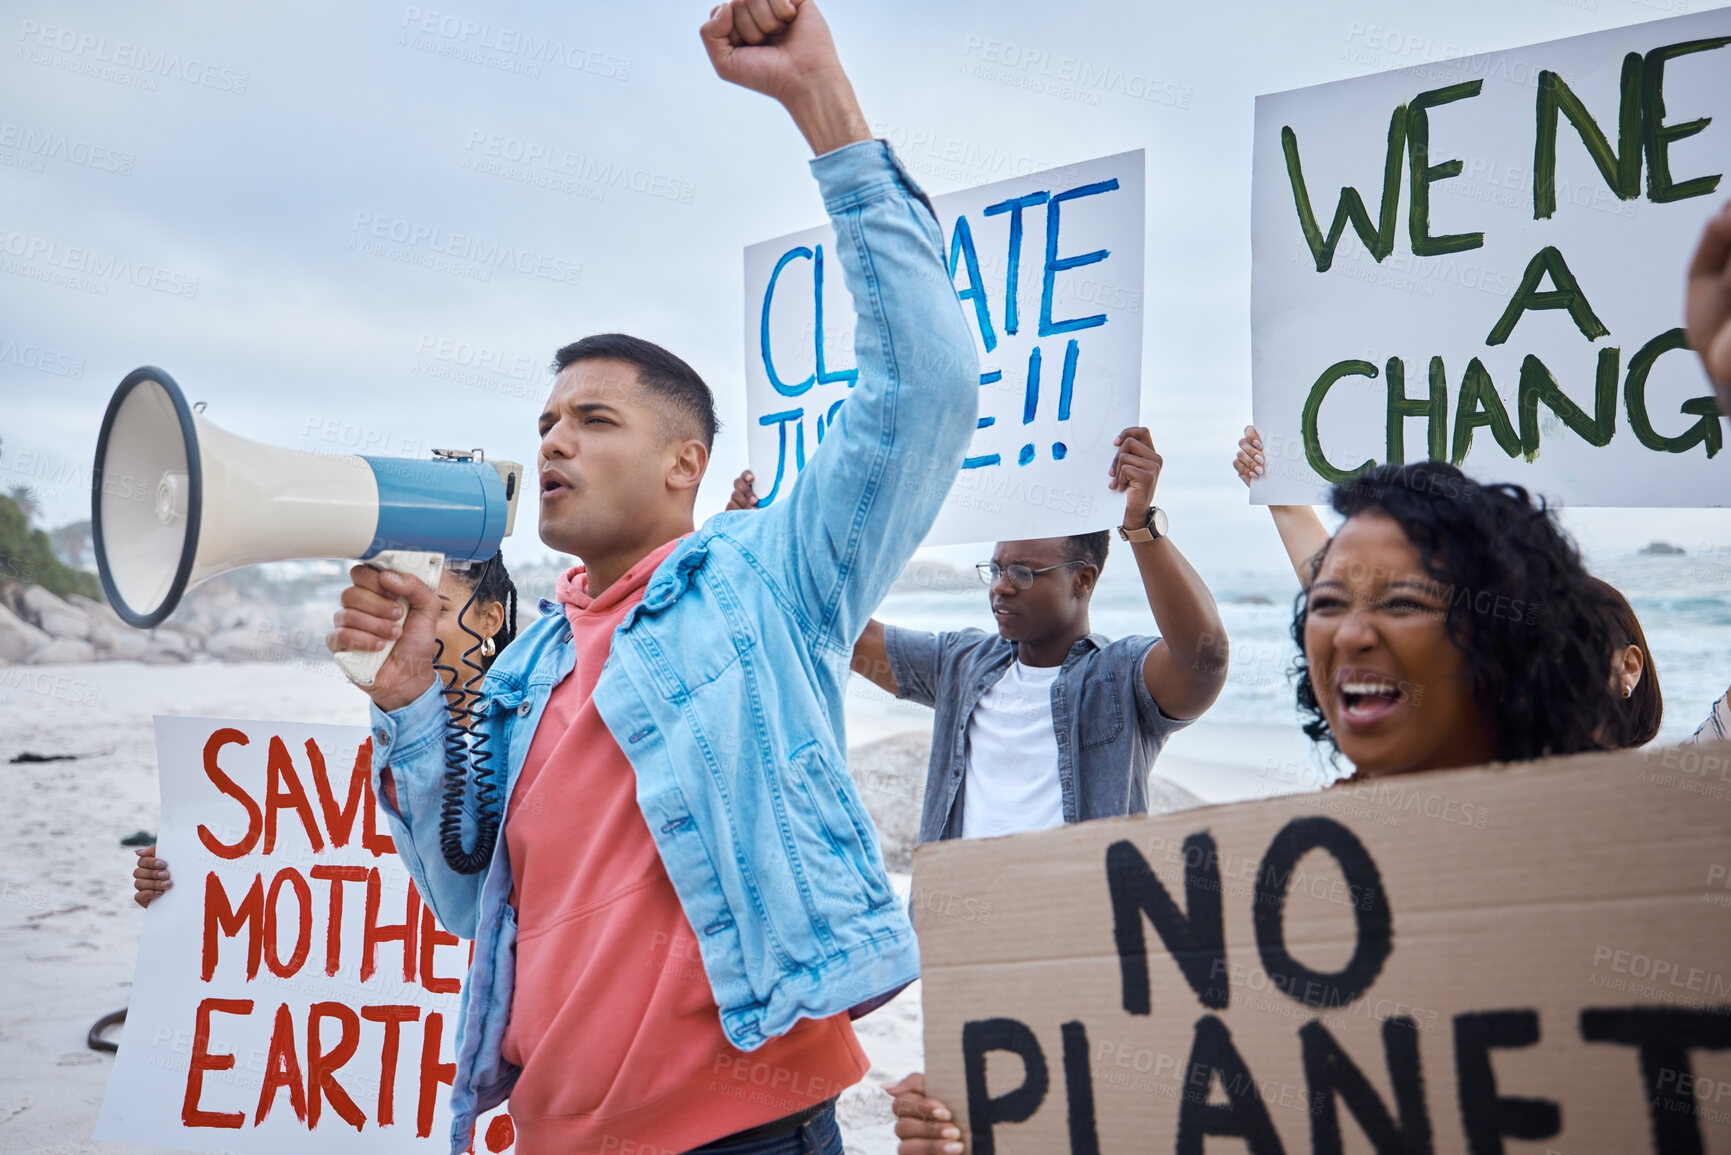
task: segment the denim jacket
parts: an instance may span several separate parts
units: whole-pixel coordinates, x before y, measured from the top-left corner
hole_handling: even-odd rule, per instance
[[[1064,821],[1068,823],[1148,812],[1148,771],[1167,738],[1189,723],[1165,716],[1147,688],[1141,667],[1158,638],[1134,636],[1112,641],[1092,633],[1073,644],[1050,690]],[[901,698],[936,708],[932,744],[919,833],[921,844],[960,835],[970,716],[984,694],[1003,677],[1015,655],[1015,644],[977,629],[942,633],[930,633],[887,626],[886,655]]]
[[[945,265],[941,232],[922,194],[882,141],[851,144],[812,161],[855,309],[857,381],[790,492],[760,511],[720,513],[674,548],[618,627],[593,696],[598,711],[634,769],[638,802],[699,946],[726,1037],[745,1051],[787,1031],[800,1019],[831,1016],[914,980],[920,967],[913,929],[886,876],[872,824],[846,768],[843,699],[852,644],[941,509],[976,425],[978,366],[973,337]],[[507,1098],[519,1071],[499,1053],[511,1006],[516,928],[507,840],[501,832],[487,870],[467,877],[448,870],[439,849],[439,818],[447,719],[436,685],[413,704],[387,714],[374,709],[374,774],[390,766],[401,812],[386,812],[401,857],[442,925],[475,942],[458,1018],[452,1151],[467,1147],[476,1117]],[[575,665],[569,625],[558,609],[543,602],[543,616],[501,653],[482,684],[481,727],[504,777],[502,800],[508,800],[550,693]],[[472,798],[464,833],[473,838]]]

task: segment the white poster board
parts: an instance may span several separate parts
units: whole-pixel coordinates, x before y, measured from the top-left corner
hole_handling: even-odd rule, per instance
[[[169,865],[174,885],[147,910],[125,1028],[93,1136],[99,1140],[213,1152],[279,1153],[442,1152],[449,1150],[449,1097],[460,986],[470,945],[440,928],[397,857],[370,787],[371,741],[366,727],[161,717],[155,718],[162,806],[158,853]],[[479,1121],[473,1150],[509,1151],[515,1138],[511,1119],[501,1110]]]
[[[1698,359],[1681,344],[1684,272],[1703,225],[1731,191],[1721,178],[1731,167],[1731,9],[1721,9],[1485,55],[1459,58],[1258,98],[1255,119],[1253,195],[1253,415],[1268,454],[1268,474],[1251,487],[1254,503],[1320,503],[1328,485],[1370,462],[1447,458],[1479,481],[1515,482],[1566,505],[1699,506],[1731,503],[1731,463],[1719,458],[1727,432]]]
[[[926,544],[938,545],[1065,535],[1102,529],[1121,520],[1121,501],[1107,487],[1114,437],[1138,418],[1143,296],[1144,155],[1138,150],[933,198],[952,278],[974,332],[981,368],[980,427]],[[745,333],[749,460],[761,505],[784,499],[857,377],[852,352],[854,315],[829,225],[745,248]]]

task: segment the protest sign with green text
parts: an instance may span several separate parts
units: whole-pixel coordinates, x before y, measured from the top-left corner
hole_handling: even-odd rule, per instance
[[[1731,9],[1720,9],[1506,51],[1454,59],[1257,98],[1253,191],[1253,410],[1268,458],[1267,475],[1252,485],[1253,502],[1319,503],[1327,487],[1380,462],[1448,460],[1479,481],[1518,483],[1564,504],[1615,506],[1704,506],[1731,503],[1724,459],[1725,427],[1704,374],[1681,329],[1683,273],[1703,225],[1731,190]]]

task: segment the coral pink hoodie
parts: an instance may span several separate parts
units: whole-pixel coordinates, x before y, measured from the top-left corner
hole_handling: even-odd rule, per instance
[[[845,1014],[804,1022],[753,1052],[740,1052],[727,1042],[693,934],[637,804],[635,774],[591,700],[616,628],[677,539],[642,560],[600,596],[591,599],[581,565],[564,575],[556,589],[574,633],[575,667],[551,694],[509,802],[505,831],[515,881],[511,901],[519,920],[514,988],[502,1055],[523,1069],[509,1102],[520,1154],[628,1151],[670,1155],[773,1120],[828,1098],[861,1078],[869,1066]]]

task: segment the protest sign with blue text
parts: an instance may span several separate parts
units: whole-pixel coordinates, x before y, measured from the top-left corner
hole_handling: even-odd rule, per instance
[[[1516,482],[1565,505],[1704,506],[1731,503],[1724,420],[1681,327],[1685,268],[1705,222],[1731,191],[1731,10],[1721,9],[1479,56],[1469,56],[1258,98],[1253,142],[1253,416],[1267,451],[1268,473],[1251,487],[1254,503],[1321,502],[1327,487],[1379,462],[1450,461],[1481,482]]]
[[[979,429],[926,544],[935,545],[1073,534],[1105,528],[1122,516],[1106,477],[1117,433],[1136,420],[1139,404],[1142,324],[1144,199],[1143,152],[1133,151],[933,198],[950,275],[974,330],[980,366]],[[783,500],[839,413],[857,376],[852,352],[854,315],[828,225],[751,246],[745,250],[745,335],[749,457],[761,505]]]

